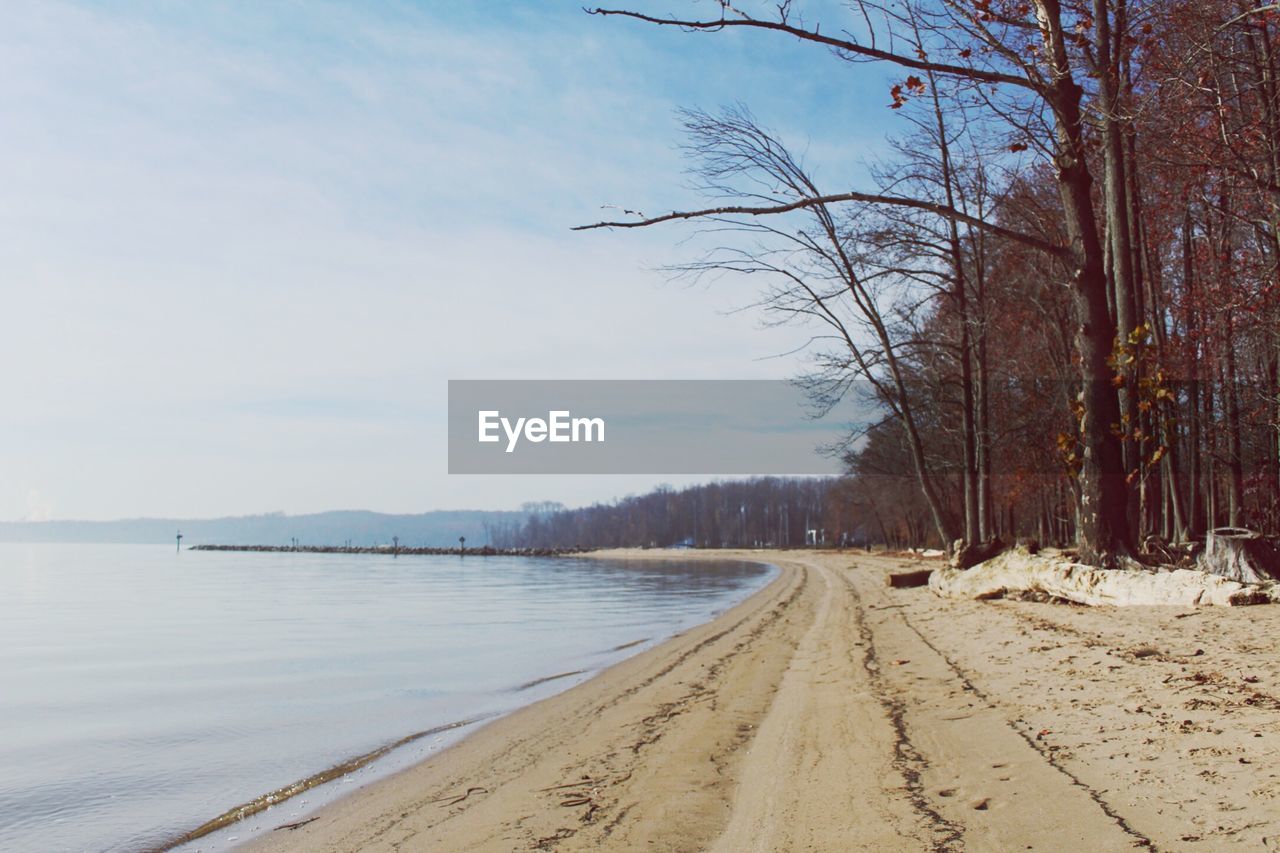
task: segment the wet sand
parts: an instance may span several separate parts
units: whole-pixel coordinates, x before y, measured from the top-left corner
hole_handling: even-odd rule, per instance
[[[295,829],[277,829],[247,845],[250,850],[361,851],[663,850],[702,851],[1280,849],[1280,608],[1087,608],[1043,603],[942,601],[924,589],[888,589],[884,576],[919,562],[857,553],[621,551],[602,556],[689,559],[741,556],[773,563],[783,571],[772,585],[716,619],[612,668],[583,684],[491,723],[441,754],[324,807]]]

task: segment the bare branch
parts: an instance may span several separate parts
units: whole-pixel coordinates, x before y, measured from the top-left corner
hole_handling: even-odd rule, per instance
[[[978,228],[1057,257],[1067,257],[1066,247],[986,221],[947,206],[919,199],[854,192],[803,198],[793,202],[765,207],[727,206],[689,211],[679,211],[638,221],[607,221],[586,225],[574,226],[571,230],[577,231],[604,228],[627,228],[644,227],[671,221],[730,215],[758,216],[779,214],[844,202],[859,202],[917,209],[922,210]]]
[[[1250,8],[1232,18],[1222,23],[1217,29],[1215,34],[1221,33],[1236,23],[1252,16],[1280,10],[1280,4],[1270,4],[1268,5]]]
[[[620,16],[658,25],[674,26],[689,30],[716,31],[729,27],[743,27],[783,32],[800,39],[825,45],[841,51],[872,59],[887,61],[903,67],[989,83],[1012,85],[1039,91],[1040,86],[1028,78],[1006,73],[931,61],[917,57],[908,56],[857,43],[848,39],[837,38],[812,30],[794,26],[785,22],[767,21],[748,17],[702,21],[661,18],[627,10],[595,8],[586,10],[589,14],[603,16]]]

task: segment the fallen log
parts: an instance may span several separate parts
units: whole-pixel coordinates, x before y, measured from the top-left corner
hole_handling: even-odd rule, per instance
[[[928,586],[937,595],[948,598],[989,599],[1029,594],[1088,605],[1167,605],[1186,606],[1209,605],[1236,606],[1280,601],[1280,586],[1247,584],[1204,572],[1185,569],[1169,571],[1100,569],[1019,549],[1009,551],[967,570],[948,567],[934,571]]]
[[[896,573],[890,573],[887,577],[887,583],[890,588],[910,588],[926,586],[929,582],[930,577],[933,573],[933,569],[924,569],[915,571]]]

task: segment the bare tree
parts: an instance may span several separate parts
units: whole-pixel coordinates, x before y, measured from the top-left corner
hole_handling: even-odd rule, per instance
[[[912,3],[889,5],[861,0],[852,4],[865,24],[862,41],[846,32],[837,37],[792,19],[790,3],[781,3],[770,17],[760,17],[723,2],[717,19],[663,18],[626,10],[596,9],[592,14],[624,17],[664,27],[704,33],[740,29],[770,32],[833,49],[838,57],[851,62],[876,61],[963,84],[971,97],[985,104],[993,119],[1005,122],[1016,150],[1035,148],[1052,164],[1066,226],[1064,245],[981,218],[949,204],[891,192],[849,191],[824,195],[812,189],[803,197],[676,212],[640,220],[602,222],[582,227],[643,227],[673,220],[742,216],[762,217],[806,209],[835,221],[834,206],[855,203],[922,210],[1039,250],[1068,264],[1078,322],[1076,345],[1079,358],[1081,459],[1079,544],[1082,559],[1101,565],[1119,565],[1133,550],[1123,452],[1117,428],[1121,413],[1110,361],[1118,329],[1108,301],[1109,283],[1102,225],[1093,206],[1094,181],[1086,139],[1085,91],[1077,77],[1086,74],[1078,34],[1086,19],[1066,11],[1058,0],[1033,0],[1028,4],[943,0],[938,4]],[[893,93],[896,104],[923,93],[929,84],[910,74]]]

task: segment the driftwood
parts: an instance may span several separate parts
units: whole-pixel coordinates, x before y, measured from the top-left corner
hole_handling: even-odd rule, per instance
[[[1168,571],[1101,569],[1075,563],[1063,558],[1030,554],[1023,550],[1011,550],[968,570],[945,567],[934,572],[929,582],[930,589],[943,598],[988,599],[1031,595],[1089,605],[1174,605],[1179,606],[1260,604],[1280,600],[1280,586],[1247,584],[1203,572],[1183,569]]]
[[[887,585],[892,588],[909,588],[926,586],[934,569],[923,569],[914,571],[897,573],[890,573],[887,577]]]
[[[1255,532],[1247,529],[1226,527],[1209,531],[1206,538],[1205,549],[1198,558],[1198,568],[1203,571],[1243,583],[1261,583],[1280,580],[1280,553],[1274,544]]]
[[[1003,552],[1007,546],[997,537],[986,542],[976,543],[969,543],[962,539],[955,541],[953,548],[953,555],[950,562],[951,567],[959,569],[966,569],[988,560]]]

